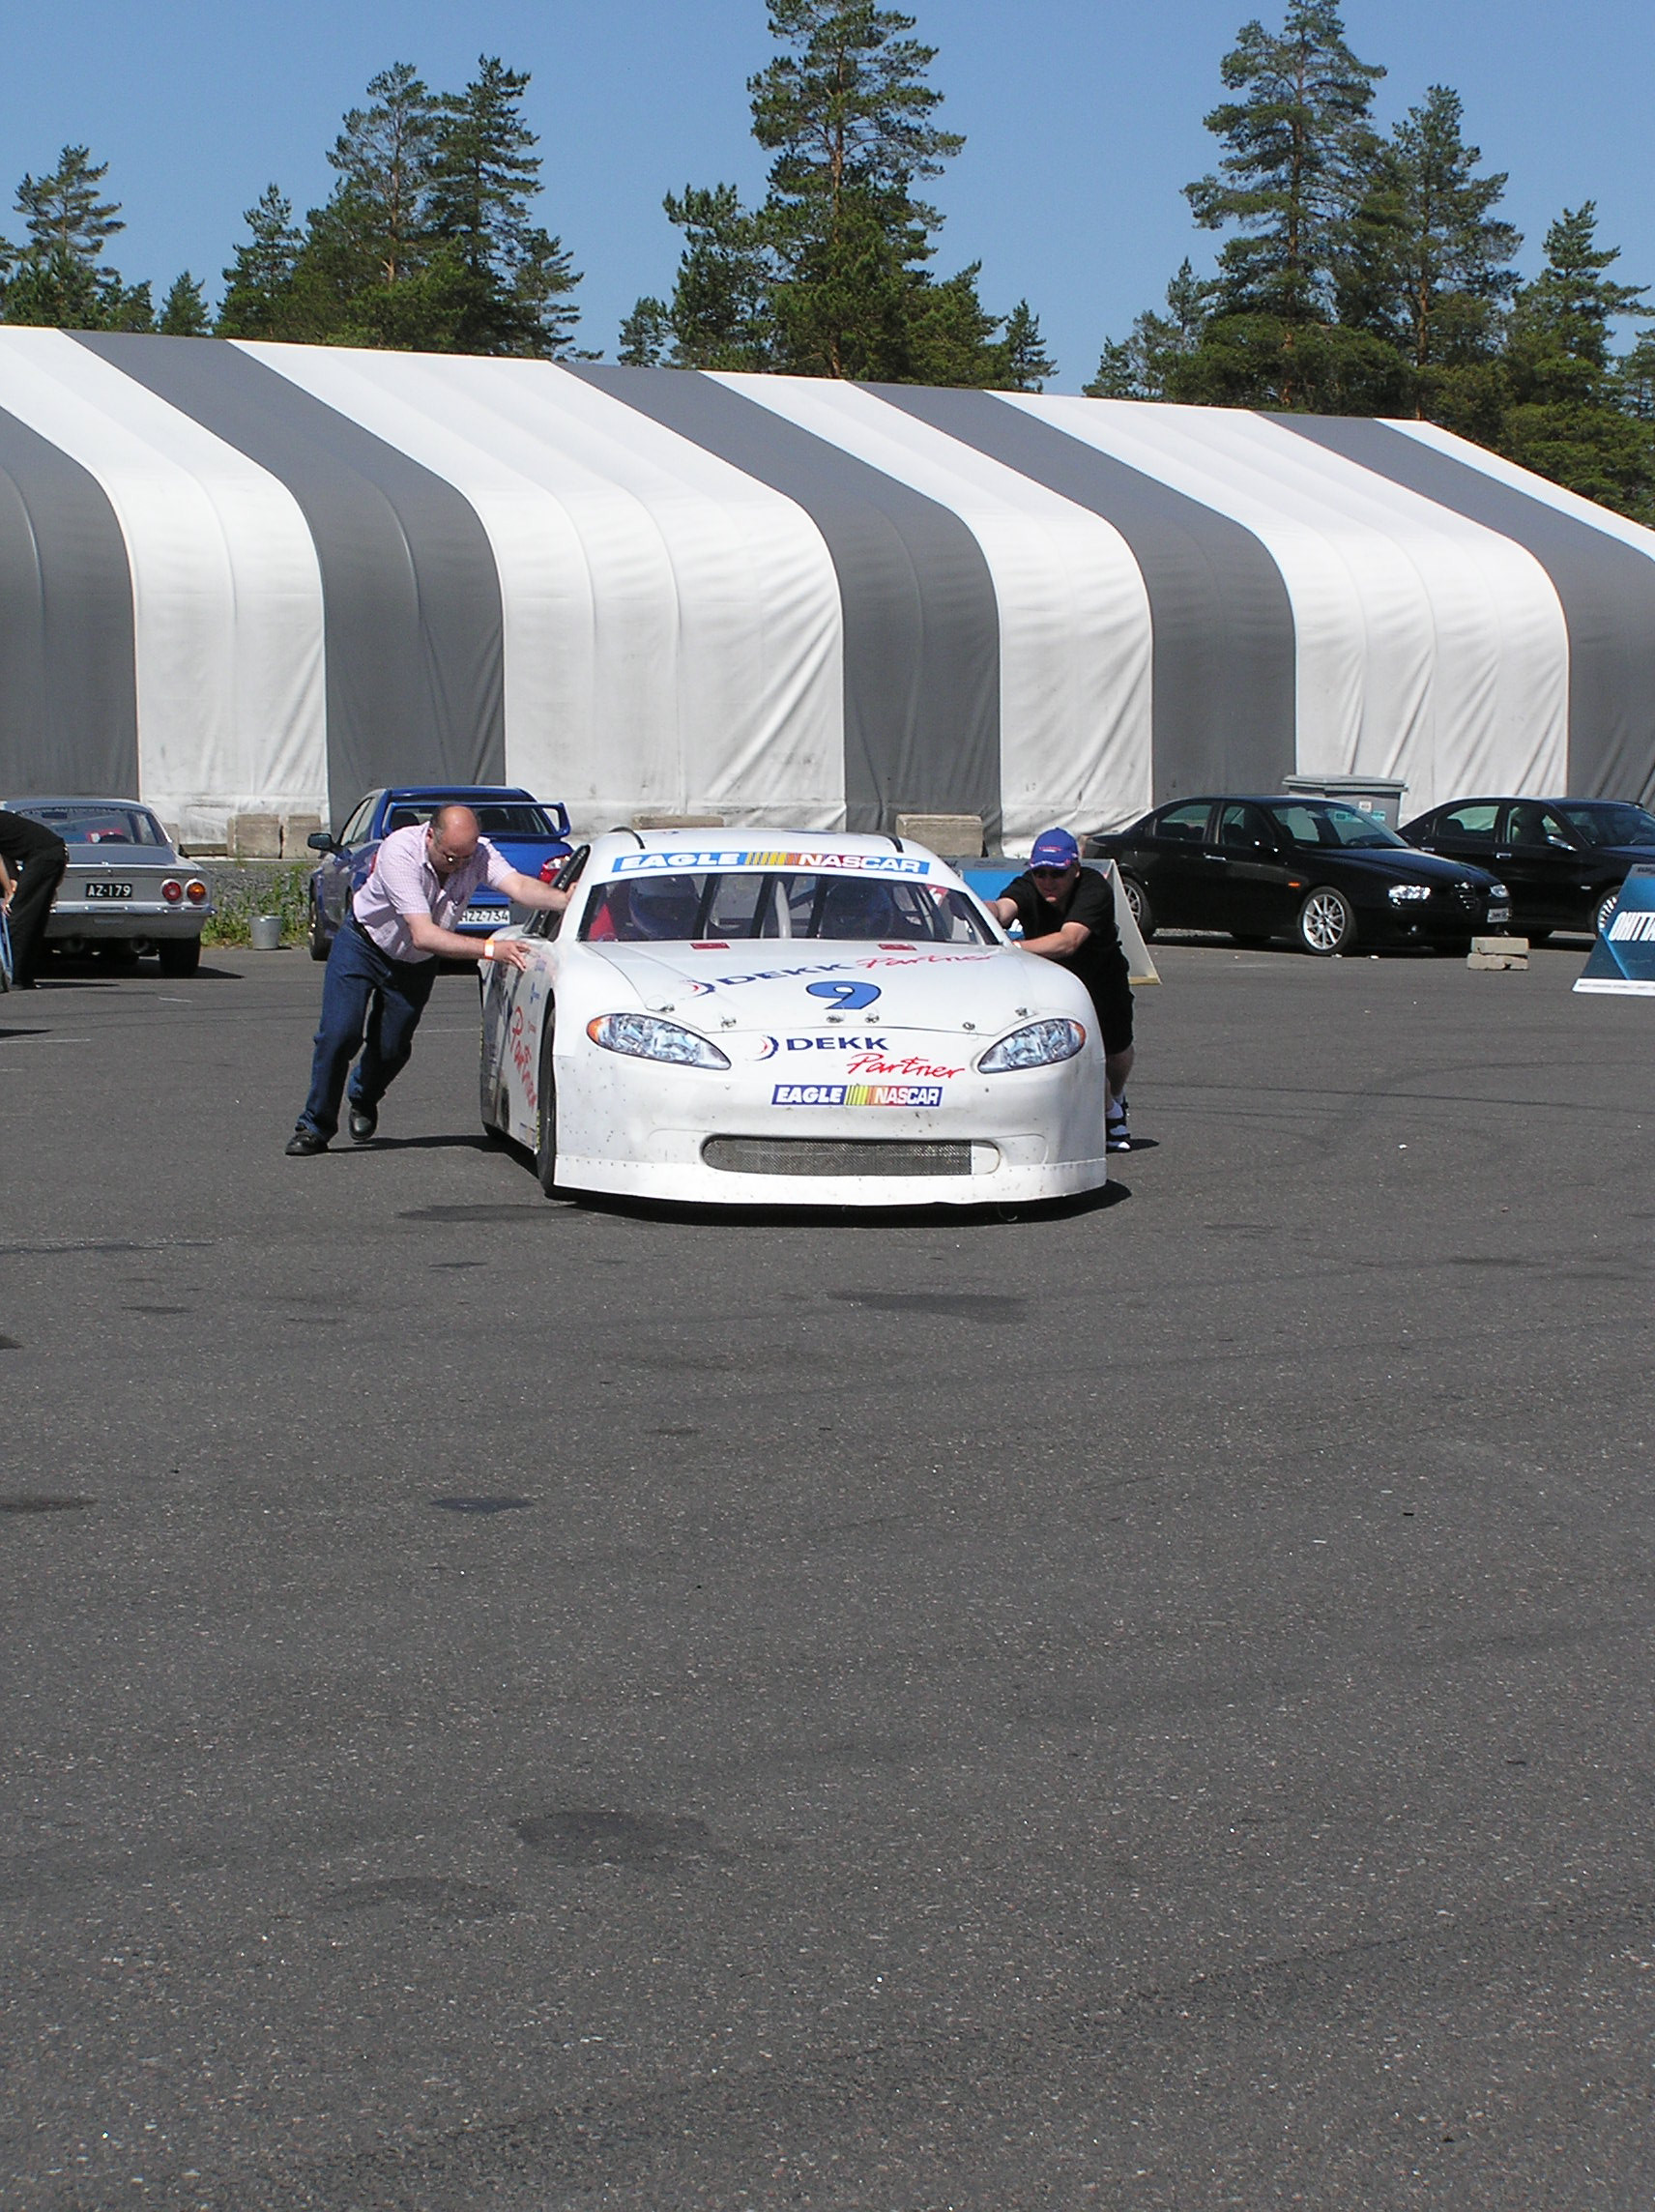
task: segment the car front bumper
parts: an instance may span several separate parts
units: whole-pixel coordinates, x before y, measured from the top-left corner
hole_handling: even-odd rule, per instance
[[[1105,1073],[1095,1038],[1075,1059],[1053,1066],[986,1077],[966,1068],[937,1083],[839,1082],[832,1067],[791,1068],[771,1061],[718,1072],[653,1063],[587,1045],[557,1056],[558,1187],[711,1205],[899,1207],[1033,1202],[1101,1188],[1109,1174],[1104,1136]],[[781,1094],[842,1087],[847,1099],[836,1103],[780,1103]],[[925,1095],[919,1104],[885,1103],[885,1093],[906,1090]]]

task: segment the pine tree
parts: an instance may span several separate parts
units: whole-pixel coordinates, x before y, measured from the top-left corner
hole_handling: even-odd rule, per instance
[[[647,294],[639,298],[628,315],[623,319],[620,329],[617,359],[624,365],[649,367],[662,365],[673,335],[671,312],[666,303]]]
[[[1165,292],[1166,315],[1148,309],[1137,316],[1127,341],[1106,341],[1095,380],[1083,388],[1087,396],[1150,399],[1164,399],[1172,395],[1183,368],[1199,352],[1220,286],[1216,280],[1198,278],[1187,255]]]
[[[1281,34],[1270,34],[1256,20],[1244,25],[1221,68],[1226,87],[1243,97],[1216,107],[1205,121],[1227,148],[1217,171],[1184,188],[1193,212],[1203,228],[1237,227],[1219,252],[1220,306],[1195,358],[1177,373],[1180,396],[1263,401],[1287,408],[1334,404],[1359,407],[1392,399],[1403,367],[1384,343],[1364,333],[1346,334],[1335,321],[1336,275],[1348,251],[1353,212],[1369,196],[1378,145],[1368,115],[1382,68],[1359,61],[1349,48],[1336,0],[1291,0]]]
[[[341,175],[336,196],[348,211],[363,248],[376,259],[381,281],[391,286],[419,272],[430,228],[428,208],[442,107],[410,64],[396,63],[371,79],[366,89],[373,106],[349,110],[328,160]]]
[[[1588,497],[1644,520],[1655,519],[1655,430],[1625,403],[1637,393],[1611,354],[1613,321],[1652,314],[1642,300],[1648,287],[1624,284],[1608,274],[1619,256],[1618,248],[1598,246],[1595,201],[1562,214],[1546,231],[1544,270],[1516,298],[1506,363],[1513,395],[1499,442],[1512,458]]]
[[[1057,376],[1058,366],[1048,354],[1041,335],[1038,319],[1026,300],[1020,300],[1005,322],[1004,333],[997,347],[1000,358],[994,381],[1000,390],[1042,392],[1046,381]]]
[[[288,335],[287,325],[302,235],[292,222],[292,203],[273,182],[243,218],[251,235],[237,250],[234,261],[223,273],[227,287],[216,320],[217,335],[227,337],[271,338]]]
[[[207,335],[210,328],[203,285],[186,270],[175,279],[164,300],[155,327],[163,335],[186,336]]]
[[[87,146],[65,146],[55,171],[38,179],[26,173],[16,190],[16,206],[25,217],[30,251],[44,262],[64,254],[99,275],[113,274],[101,269],[102,252],[109,238],[125,228],[118,202],[99,200],[98,188],[107,173],[108,163],[93,166]]]
[[[756,218],[742,210],[736,186],[721,184],[711,188],[686,188],[682,195],[668,193],[663,204],[669,220],[684,234],[685,244],[668,313],[674,366],[753,372],[773,365],[775,328],[772,296],[777,279],[776,264]]]

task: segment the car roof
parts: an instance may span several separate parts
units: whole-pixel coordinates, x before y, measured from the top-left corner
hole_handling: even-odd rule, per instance
[[[139,807],[148,812],[155,811],[149,802],[130,796],[122,797],[76,794],[46,794],[23,796],[7,800],[0,803],[12,809],[35,806]]]
[[[537,804],[541,803],[532,793],[521,787],[451,784],[444,783],[386,787],[380,795],[388,800],[421,800],[437,799],[462,802],[475,798],[489,800],[508,800]]]

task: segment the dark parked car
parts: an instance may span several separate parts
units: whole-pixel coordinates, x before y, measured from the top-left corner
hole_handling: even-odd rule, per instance
[[[1510,916],[1504,885],[1483,869],[1430,856],[1412,848],[1375,816],[1341,801],[1278,796],[1184,799],[1157,809],[1127,830],[1088,839],[1087,856],[1118,862],[1125,891],[1146,939],[1162,926],[1224,930],[1245,945],[1292,935],[1304,949],[1323,957],[1365,946],[1435,946],[1463,952],[1476,931],[1503,928]]]
[[[326,855],[309,881],[309,948],[313,959],[324,962],[352,894],[368,876],[380,840],[391,831],[428,820],[443,805],[458,802],[474,809],[481,830],[513,869],[537,877],[548,861],[560,862],[569,854],[567,810],[560,803],[537,802],[528,791],[511,787],[412,786],[373,790],[361,800],[336,837],[317,832],[309,842]],[[509,922],[509,904],[503,892],[479,886],[455,928],[479,937]]]
[[[1405,825],[1402,834],[1421,849],[1494,870],[1510,888],[1514,928],[1542,943],[1555,928],[1601,934],[1631,865],[1655,859],[1655,815],[1635,804],[1601,800],[1485,798],[1457,800]]]

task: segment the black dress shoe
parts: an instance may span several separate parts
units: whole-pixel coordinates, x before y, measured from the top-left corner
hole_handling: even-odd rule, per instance
[[[377,1110],[364,1108],[352,1101],[349,1110],[348,1123],[350,1137],[355,1144],[365,1144],[372,1139],[377,1129]]]
[[[310,1156],[327,1150],[329,1140],[313,1130],[304,1126],[299,1126],[284,1148],[288,1156]]]

